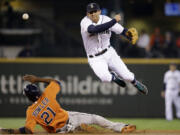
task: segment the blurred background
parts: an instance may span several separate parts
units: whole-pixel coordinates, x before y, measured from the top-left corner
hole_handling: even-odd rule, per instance
[[[0,0],[0,72],[0,107],[4,109],[0,113],[0,117],[25,117],[25,109],[29,103],[26,98],[22,95],[22,90],[24,83],[21,78],[25,74],[34,74],[41,77],[52,77],[56,79],[61,80],[63,88],[61,93],[62,97],[58,98],[65,109],[70,110],[99,114],[108,117],[123,117],[164,118],[164,100],[160,94],[163,89],[163,80],[164,74],[169,68],[169,63],[175,62],[178,69],[180,65],[180,0]],[[135,46],[130,44],[121,36],[112,34],[111,43],[131,71],[135,73],[137,79],[146,84],[150,92],[147,96],[140,95],[132,85],[128,83],[128,88],[121,88],[114,84],[107,84],[101,83],[87,64],[86,55],[80,33],[80,21],[86,14],[86,5],[91,2],[95,2],[99,3],[103,14],[113,17],[116,13],[120,13],[122,17],[121,23],[125,28],[136,27],[139,33],[139,39]],[[45,86],[40,84],[41,91]],[[24,59],[14,59],[21,57]]]
[[[0,0],[0,57],[77,57],[85,57],[85,54],[80,33],[80,21],[86,14],[86,5],[91,2],[95,2],[99,3],[103,14],[113,17],[115,13],[120,13],[122,17],[122,21],[120,22],[125,28],[136,27],[139,33],[139,40],[135,46],[130,45],[122,38],[118,38],[114,35],[111,40],[111,42],[121,56],[125,58],[132,58],[136,57],[141,58],[180,58],[180,4],[179,0],[125,0],[127,1],[119,0],[54,0]]]

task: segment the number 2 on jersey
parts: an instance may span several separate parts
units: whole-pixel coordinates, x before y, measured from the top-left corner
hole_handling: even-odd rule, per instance
[[[55,112],[49,107],[47,107],[45,111],[41,114],[41,120],[42,118],[47,125],[48,125],[52,122],[53,118],[49,118],[51,113],[53,116],[54,118],[55,116]]]

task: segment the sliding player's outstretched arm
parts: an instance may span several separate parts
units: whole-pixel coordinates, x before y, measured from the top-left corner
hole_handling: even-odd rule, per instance
[[[57,81],[55,79],[49,78],[41,78],[34,75],[25,75],[24,77],[23,75],[23,80],[28,81],[32,83],[42,82],[46,83],[50,83],[52,81]]]
[[[11,129],[6,129],[4,128],[0,129],[0,134],[33,134],[28,128],[24,127],[17,129],[13,129],[9,128]]]

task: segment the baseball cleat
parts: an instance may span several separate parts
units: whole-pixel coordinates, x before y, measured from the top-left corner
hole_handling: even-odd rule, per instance
[[[148,93],[148,90],[146,86],[138,81],[137,80],[135,85],[134,85],[138,90],[139,92],[145,95],[149,94]]]
[[[115,74],[117,73],[111,72],[112,76],[112,81],[116,83],[117,84],[122,87],[126,87],[126,85],[125,81],[120,78]]]
[[[136,126],[134,125],[126,125],[122,128],[121,133],[130,133],[136,130]]]

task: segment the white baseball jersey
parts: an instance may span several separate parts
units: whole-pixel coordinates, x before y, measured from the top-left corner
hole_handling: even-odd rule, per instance
[[[112,80],[112,75],[109,70],[114,71],[117,75],[121,77],[125,80],[129,81],[133,81],[134,79],[134,74],[130,72],[124,63],[121,59],[116,52],[113,47],[109,47],[110,43],[111,31],[115,32],[117,34],[121,34],[124,29],[121,25],[117,23],[107,30],[97,34],[90,34],[88,31],[88,27],[93,24],[94,25],[98,25],[103,24],[112,20],[112,19],[106,16],[102,15],[101,14],[99,20],[97,24],[92,22],[87,16],[82,19],[80,24],[81,26],[81,34],[83,39],[84,45],[86,52],[87,56],[92,55],[94,56],[93,58],[88,57],[88,62],[91,67],[96,75],[99,77],[102,82],[111,82]],[[108,50],[104,53],[96,57],[94,55],[101,52],[105,49],[107,49]]]
[[[169,70],[165,73],[164,78],[164,83],[166,83],[166,90],[173,90],[171,91],[177,90],[177,92],[180,88],[179,84],[180,86],[180,71],[176,70],[174,72],[170,70]]]
[[[112,19],[107,16],[103,15],[100,15],[100,18],[97,24],[92,22],[87,16],[86,16],[82,19],[80,24],[81,28],[81,33],[83,40],[84,45],[87,55],[91,55],[96,54],[109,46],[110,44],[111,31],[115,32],[117,34],[121,34],[124,29],[121,25],[117,23],[107,30],[103,32],[93,35],[89,33],[88,32],[88,26],[92,24],[95,25],[97,25],[105,23],[111,21]]]

